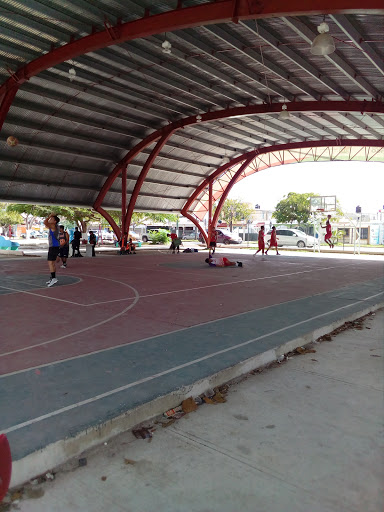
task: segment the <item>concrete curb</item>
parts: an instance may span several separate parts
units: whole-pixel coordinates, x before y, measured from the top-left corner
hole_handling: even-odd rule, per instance
[[[185,399],[191,396],[195,397],[209,389],[222,385],[245,375],[251,371],[262,367],[275,361],[280,356],[309,343],[341,326],[346,322],[352,321],[384,307],[384,301],[372,306],[365,308],[346,317],[323,326],[303,336],[296,338],[274,348],[238,363],[208,377],[174,391],[126,412],[109,421],[90,428],[71,438],[64,439],[49,445],[19,460],[13,462],[11,487],[20,486],[33,478],[67,462],[71,459],[79,456],[84,452],[120,434],[145,421],[149,420],[178,405]]]

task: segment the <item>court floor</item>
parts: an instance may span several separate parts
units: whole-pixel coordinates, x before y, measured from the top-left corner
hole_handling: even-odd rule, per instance
[[[284,255],[253,258],[250,254],[242,255],[243,267],[213,268],[204,263],[205,253],[175,254],[160,251],[142,252],[129,256],[113,255],[69,260],[68,269],[57,269],[58,284],[48,289],[45,284],[49,276],[46,260],[23,258],[0,260],[0,387],[0,432],[6,433],[11,444],[13,459],[17,460],[58,440],[71,436],[163,395],[279,345],[284,342],[383,301],[383,265],[381,261],[367,261],[338,258],[326,259],[321,256],[308,258]]]

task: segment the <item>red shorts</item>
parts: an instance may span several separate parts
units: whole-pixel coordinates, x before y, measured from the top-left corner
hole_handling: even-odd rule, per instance
[[[324,238],[324,240],[328,240],[331,239],[332,235],[333,234],[326,234]]]
[[[223,257],[223,260],[224,266],[232,266],[232,263],[225,257]]]

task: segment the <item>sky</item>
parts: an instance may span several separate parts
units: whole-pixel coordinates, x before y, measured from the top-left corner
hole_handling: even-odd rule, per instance
[[[355,212],[357,204],[362,207],[362,213],[377,213],[384,205],[384,163],[371,162],[343,161],[341,162],[312,162],[282,165],[274,168],[269,168],[254,174],[244,179],[233,187],[229,195],[230,198],[237,198],[250,203],[253,207],[258,203],[261,209],[274,210],[278,202],[290,192],[305,193],[311,192],[321,195],[330,196],[335,195],[345,213]]]

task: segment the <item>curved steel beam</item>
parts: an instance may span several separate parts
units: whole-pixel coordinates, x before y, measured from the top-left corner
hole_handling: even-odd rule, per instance
[[[159,140],[149,156],[137,180],[133,191],[131,196],[126,215],[122,220],[122,226],[123,232],[127,232],[129,228],[130,223],[134,208],[140,191],[146,177],[154,161],[158,155],[162,148],[166,143],[169,138],[173,133],[171,129],[169,132],[162,136],[163,137]]]
[[[224,203],[229,193],[233,186],[236,182],[238,178],[247,167],[254,158],[253,154],[247,157],[238,170],[231,179],[221,197],[219,202],[212,220],[212,224],[211,229],[216,226],[218,218]]]
[[[111,226],[115,234],[118,238],[119,241],[120,239],[120,230],[113,218],[110,215],[110,214],[101,207],[97,207],[99,208],[93,208],[104,217]]]
[[[207,246],[208,244],[208,238],[204,231],[203,227],[200,224],[189,212],[185,211],[182,209],[181,211],[182,215],[190,220],[196,227],[200,232],[204,238],[206,242]]]
[[[358,139],[354,140],[348,139],[337,139],[333,140],[310,141],[276,145],[254,150],[250,152],[237,156],[228,163],[220,167],[202,182],[191,195],[181,210],[184,216],[193,202],[196,201],[200,193],[208,186],[211,181],[215,180],[217,176],[222,175],[225,171],[234,166],[241,163],[245,160],[249,160],[250,163],[256,156],[269,153],[276,151],[315,147],[326,147],[330,146],[337,147],[337,146],[356,147],[362,146],[384,148],[384,140],[368,139]],[[214,219],[215,222],[218,218]],[[234,181],[231,186],[235,183]]]
[[[124,167],[144,149],[155,141],[171,132],[197,123],[196,116],[191,116],[186,118],[176,121],[154,132],[144,139],[127,153],[127,154],[115,167],[107,179],[94,203],[94,209],[100,206],[106,194],[116,178]],[[335,112],[384,113],[384,103],[374,101],[370,102],[364,101],[308,101],[304,102],[294,102],[286,104],[289,112],[326,112],[324,111]],[[201,123],[251,115],[260,114],[277,113],[281,111],[281,103],[273,103],[269,104],[255,105],[242,107],[230,108],[203,114]],[[227,164],[219,169],[223,171],[227,169]]]
[[[254,0],[221,0],[196,6],[180,8],[151,16],[147,14],[141,19],[118,24],[69,43],[53,50],[29,63],[14,73],[0,88],[0,97],[16,83],[20,85],[30,78],[45,70],[65,61],[96,50],[139,38],[146,37],[156,34],[211,24],[234,22],[249,19],[258,19],[281,16],[293,16],[323,14],[384,14],[383,0],[366,0],[363,7],[361,0],[325,0],[321,2],[313,2],[311,6],[304,0],[291,0],[288,6],[286,0],[265,0],[261,2]]]
[[[106,27],[103,31],[91,34],[55,49],[27,64],[14,73],[0,88],[0,98],[4,97],[7,91],[18,87],[30,78],[51,67],[84,54],[128,41],[156,34],[211,24],[234,22],[241,20],[254,19],[282,16],[293,16],[323,14],[346,14],[350,13],[361,14],[384,14],[383,0],[366,0],[363,8],[361,0],[325,0],[321,2],[314,2],[310,7],[305,0],[291,0],[288,7],[286,0],[265,0],[261,2],[257,0],[221,0],[191,7],[177,8],[167,12],[150,16],[147,12],[144,17],[137,20]]]

